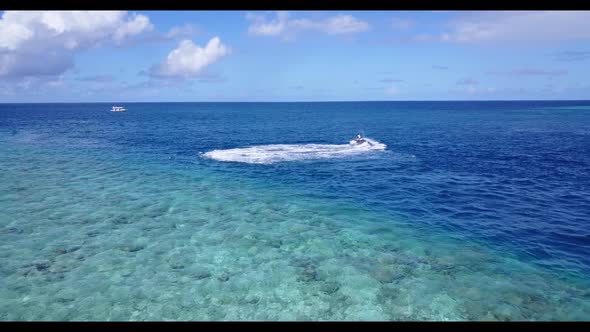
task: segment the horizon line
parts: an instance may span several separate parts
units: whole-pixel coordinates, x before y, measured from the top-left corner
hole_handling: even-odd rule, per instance
[[[344,103],[348,102],[352,103],[357,102],[500,102],[551,101],[571,101],[590,102],[590,99],[480,99],[460,99],[456,100],[333,100],[311,101],[66,101],[62,102],[58,101],[46,102],[0,102],[0,105],[5,104],[106,104],[129,103]]]

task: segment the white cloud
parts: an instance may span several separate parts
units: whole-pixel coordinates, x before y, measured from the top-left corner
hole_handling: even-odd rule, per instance
[[[248,13],[245,18],[251,22],[247,32],[253,35],[280,36],[284,39],[291,39],[298,33],[305,31],[314,31],[323,33],[329,35],[343,35],[366,31],[369,29],[369,24],[350,15],[337,15],[321,20],[314,20],[306,18],[296,19],[289,18],[289,13],[284,11],[280,11],[276,13],[276,18],[269,20],[263,15]]]
[[[0,78],[5,78],[18,79],[29,76],[52,76],[61,74],[73,66],[73,62],[72,58],[63,52],[51,52],[41,55],[36,52],[25,51],[17,52],[0,52]]]
[[[189,23],[185,23],[187,24],[171,27],[167,32],[159,31],[153,31],[149,33],[142,34],[142,36],[131,39],[128,39],[124,45],[118,44],[118,46],[122,46],[131,47],[138,44],[155,43],[167,43],[171,41],[177,42],[184,39],[192,39],[193,37],[202,33],[201,29],[195,25]]]
[[[178,47],[170,52],[165,60],[159,64],[151,67],[150,74],[155,77],[195,77],[203,74],[203,69],[208,66],[216,62],[221,58],[229,54],[230,50],[227,46],[221,43],[219,37],[214,37],[209,41],[205,47],[201,47],[188,40],[181,41]]]
[[[177,26],[173,27],[165,34],[165,38],[169,39],[173,39],[181,37],[185,38],[190,37],[199,33],[200,31],[197,27],[191,24],[186,24],[182,26]]]
[[[128,37],[136,35],[144,31],[149,30],[153,27],[147,17],[143,15],[134,15],[132,20],[126,22],[118,27],[115,32],[113,38],[116,43],[120,43],[124,41]]]
[[[278,11],[276,19],[271,20],[270,22],[266,22],[265,17],[261,15],[257,15],[249,13],[246,15],[246,19],[252,21],[252,24],[249,26],[248,31],[250,34],[259,35],[264,35],[275,36],[279,35],[284,32],[287,26],[288,22],[288,13],[284,11]]]
[[[147,16],[134,14],[130,15],[124,11],[5,11],[0,20],[0,49],[16,50],[29,44],[39,42],[53,46],[59,46],[69,49],[73,49],[87,47],[101,41],[110,39],[116,42],[122,42],[127,38],[153,28]]]
[[[291,23],[296,28],[314,30],[332,35],[337,34],[346,34],[365,31],[368,30],[369,25],[365,22],[348,15],[339,15],[337,16],[331,17],[323,21],[314,21],[307,19],[292,20]]]
[[[112,42],[119,45],[134,36],[153,28],[148,17],[143,15],[131,14],[124,11],[5,11],[0,19],[0,77],[21,79],[26,76],[47,75],[59,75],[73,66],[73,56],[76,51],[93,47],[105,42]]]
[[[392,96],[399,94],[399,89],[396,87],[392,85],[393,86],[389,86],[385,91],[386,94]]]
[[[437,39],[441,41],[460,43],[528,43],[553,42],[590,39],[590,11],[508,11],[504,12],[481,12],[466,14],[448,23],[452,31],[441,34]]]

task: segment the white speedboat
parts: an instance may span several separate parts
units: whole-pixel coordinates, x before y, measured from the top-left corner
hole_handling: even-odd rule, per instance
[[[366,143],[370,146],[373,146],[373,142],[372,144],[369,140],[367,140],[359,134],[354,138],[350,141],[351,146],[352,145],[361,145],[365,143]]]
[[[123,107],[119,106],[113,106],[111,110],[113,112],[124,112],[127,110]]]

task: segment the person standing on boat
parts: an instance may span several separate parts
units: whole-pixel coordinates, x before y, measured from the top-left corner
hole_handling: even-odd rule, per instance
[[[364,142],[364,139],[363,139],[361,134],[360,133],[358,134],[357,135],[355,139],[356,142],[359,143],[359,144]]]

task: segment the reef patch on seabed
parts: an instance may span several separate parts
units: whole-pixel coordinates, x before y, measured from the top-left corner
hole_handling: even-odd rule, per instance
[[[266,184],[242,179],[238,181],[196,168],[186,172],[152,164],[141,164],[78,153],[54,153],[1,146],[0,162],[4,171],[0,176],[0,279],[0,320],[588,320],[590,316],[590,294],[587,282],[566,277],[558,278],[540,268],[518,260],[508,252],[499,253],[440,232],[430,232],[398,222],[390,217],[335,200],[312,199]],[[30,165],[44,165],[31,172]]]

